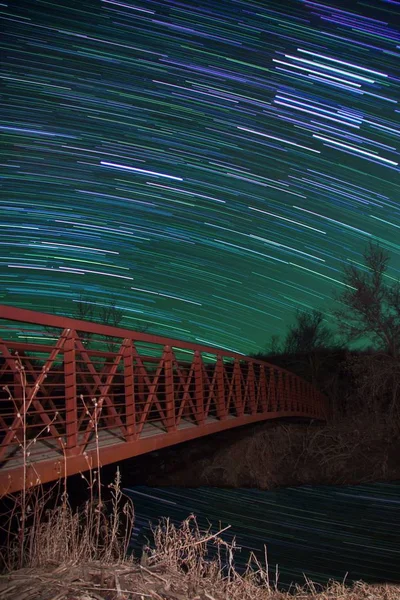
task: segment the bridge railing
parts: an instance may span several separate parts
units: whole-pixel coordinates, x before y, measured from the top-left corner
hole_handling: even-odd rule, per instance
[[[0,468],[14,464],[22,448],[30,462],[40,461],[47,447],[67,458],[86,454],[94,438],[110,444],[110,435],[122,442],[134,442],[150,435],[175,432],[175,444],[180,432],[189,427],[200,427],[214,421],[238,420],[238,424],[280,416],[294,416],[323,419],[327,416],[326,400],[313,386],[292,373],[262,361],[215,348],[109,326],[0,305]]]

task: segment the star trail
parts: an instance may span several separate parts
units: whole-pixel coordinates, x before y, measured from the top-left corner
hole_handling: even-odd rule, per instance
[[[29,1],[0,2],[3,33],[0,40],[2,54],[0,248],[0,303],[73,317],[82,293],[99,308],[113,302],[125,313],[121,325],[133,329],[148,325],[148,332],[248,353],[260,351],[273,334],[283,334],[298,310],[322,309],[328,323],[334,325],[332,295],[341,290],[343,265],[362,264],[362,252],[369,239],[379,243],[391,253],[390,279],[400,277],[399,135],[400,95],[400,3],[393,0],[326,1],[290,0],[160,0],[85,0]]]

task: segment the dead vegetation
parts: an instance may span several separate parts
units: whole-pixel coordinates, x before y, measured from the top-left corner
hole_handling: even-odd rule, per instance
[[[397,422],[392,423],[382,416],[374,418],[370,415],[353,415],[337,422],[304,424],[284,423],[267,423],[247,430],[242,436],[232,437],[220,444],[216,441],[208,453],[200,453],[203,446],[200,440],[185,452],[181,452],[180,469],[172,457],[169,462],[165,457],[165,465],[171,464],[171,472],[166,468],[164,475],[152,471],[149,463],[147,485],[179,485],[189,487],[207,486],[226,487],[256,487],[262,489],[272,489],[283,486],[304,485],[350,485],[400,479],[400,464],[398,460],[400,445]]]
[[[235,543],[229,544],[220,537],[223,532],[200,531],[192,515],[177,528],[167,519],[160,522],[153,531],[155,543],[153,548],[147,550],[139,564],[126,557],[120,560],[108,560],[103,556],[102,560],[82,561],[77,559],[84,554],[77,548],[73,558],[59,563],[48,556],[46,561],[40,568],[29,566],[0,576],[0,599],[5,600],[128,600],[132,599],[175,600],[288,600],[292,598],[302,600],[396,600],[400,593],[400,585],[367,585],[361,582],[347,587],[344,582],[332,582],[325,589],[306,580],[303,587],[297,586],[287,591],[279,591],[275,581],[270,581],[267,566],[261,565],[253,555],[244,574],[237,573],[234,566]],[[210,558],[210,545],[213,551],[213,558]],[[61,539],[53,530],[56,539]]]

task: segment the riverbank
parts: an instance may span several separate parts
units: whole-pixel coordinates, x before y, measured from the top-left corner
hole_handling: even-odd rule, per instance
[[[248,532],[250,542],[244,543],[248,550],[254,547],[257,535],[267,544],[267,554],[253,555],[249,568],[237,570],[234,566],[243,551],[237,524],[246,525],[239,513],[224,502],[232,527],[221,525],[219,531],[207,527],[210,522],[217,523],[222,513],[217,502],[210,502],[215,514],[207,514],[205,525],[191,516],[175,527],[173,520],[164,520],[153,529],[153,541],[135,561],[126,551],[130,536],[129,522],[133,515],[120,492],[119,478],[111,488],[115,499],[107,512],[103,503],[103,514],[98,510],[99,504],[93,494],[90,504],[77,513],[64,504],[55,509],[43,512],[43,521],[31,520],[25,531],[25,545],[21,546],[21,535],[16,536],[7,556],[15,561],[7,573],[0,576],[0,600],[130,600],[134,598],[160,600],[309,600],[394,600],[400,597],[400,588],[395,577],[386,577],[383,571],[370,578],[370,584],[350,581],[346,574],[354,563],[344,550],[357,552],[357,570],[362,562],[361,549],[365,551],[369,574],[382,563],[387,570],[390,560],[390,543],[368,527],[369,541],[361,538],[356,526],[355,517],[362,514],[365,521],[384,529],[391,517],[382,513],[379,518],[365,508],[349,507],[353,517],[350,524],[351,540],[341,524],[335,522],[332,499],[318,501],[318,490],[304,489],[306,505],[301,505],[291,496],[283,502],[276,492],[251,491],[260,495],[260,504],[271,506],[274,501],[285,520],[276,522],[280,537],[285,537],[293,544],[306,544],[301,552],[304,559],[300,574],[309,567],[316,576],[300,579],[308,585],[282,589],[281,582],[286,575],[292,549],[287,547],[276,570],[273,532],[265,517],[257,514],[255,501],[242,501],[243,509],[251,507],[248,515],[257,523]],[[315,566],[312,562],[313,551],[321,564],[324,552],[331,555],[322,572],[332,572],[333,562],[338,558],[332,541],[324,532],[324,526],[331,529],[334,538],[339,531],[342,549],[340,556],[344,567],[332,584],[318,583]],[[384,511],[392,511],[390,497],[397,499],[390,490],[380,494],[378,490],[360,489],[359,497],[365,499],[370,495],[374,506],[380,505]],[[312,544],[304,538],[306,513],[314,515],[315,509],[309,502],[313,498],[319,505],[319,515],[313,517],[315,533]],[[354,504],[356,490],[339,488],[337,492],[341,502],[336,511],[344,520],[343,507]],[[135,521],[143,518],[142,505],[126,490],[136,507]],[[175,502],[170,498],[158,505],[159,514],[165,514]],[[177,490],[185,516],[189,513],[187,497]],[[302,488],[291,488],[278,493],[301,495]],[[207,504],[204,491],[196,490],[201,506]],[[149,490],[151,501],[157,501],[155,491]],[[259,531],[262,522],[269,533]],[[262,494],[272,494],[274,498],[261,498]],[[38,511],[44,507],[39,497]],[[21,559],[24,568],[16,568]],[[397,535],[392,525],[390,535]],[[192,506],[200,514],[200,507]],[[314,544],[323,544],[319,550]],[[379,552],[373,553],[374,545]]]
[[[335,582],[324,590],[319,590],[310,583],[307,587],[288,593],[280,592],[268,586],[261,587],[251,581],[237,580],[230,584],[214,577],[205,577],[202,581],[193,583],[192,575],[162,565],[145,567],[128,563],[118,563],[109,565],[94,562],[81,565],[54,565],[36,569],[22,569],[7,575],[0,576],[0,597],[4,600],[127,600],[133,598],[141,600],[312,600],[397,600],[400,596],[400,585],[366,585],[361,582],[349,587]]]
[[[309,485],[349,485],[383,481],[400,480],[400,438],[397,425],[386,420],[381,416],[375,419],[372,414],[339,420],[329,424],[319,423],[267,422],[236,431],[212,436],[148,455],[144,471],[131,471],[130,465],[122,466],[125,481],[133,477],[141,483],[152,486],[175,486],[192,487],[203,486],[236,488],[251,487],[267,490],[286,486]]]
[[[239,573],[245,572],[249,559],[253,556],[261,563],[268,562],[270,580],[274,580],[279,572],[278,584],[280,591],[286,591],[296,584],[303,585],[307,579],[322,587],[330,581],[345,581],[350,585],[360,580],[370,584],[383,583],[400,584],[399,561],[400,523],[396,517],[400,504],[400,482],[378,483],[353,486],[299,486],[265,491],[246,488],[239,489],[158,487],[136,486],[125,490],[135,506],[135,520],[130,546],[140,557],[142,548],[152,542],[150,523],[157,523],[162,514],[178,526],[190,514],[196,515],[196,521],[201,529],[208,530],[210,522],[221,529],[228,527],[221,536],[228,544],[235,544],[235,567]],[[213,551],[212,546],[209,550],[210,557]]]

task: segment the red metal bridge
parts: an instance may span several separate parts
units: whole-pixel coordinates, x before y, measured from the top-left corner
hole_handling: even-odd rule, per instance
[[[282,417],[301,417],[324,420],[327,415],[326,399],[311,385],[292,373],[265,362],[223,350],[110,326],[0,305],[0,495],[57,479],[199,437],[254,422]]]

